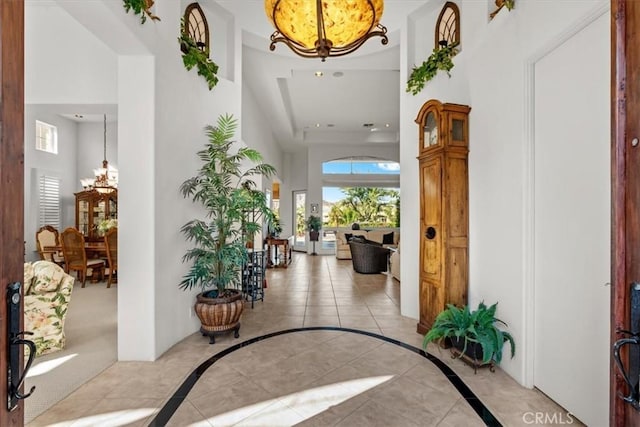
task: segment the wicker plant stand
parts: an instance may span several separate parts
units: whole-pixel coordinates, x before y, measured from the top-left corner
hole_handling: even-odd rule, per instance
[[[464,353],[459,349],[455,347],[451,347],[450,350],[453,358],[458,358],[467,364],[474,368],[474,374],[476,374],[478,368],[484,368],[488,367],[491,372],[495,372],[495,365],[493,360],[489,361],[491,362],[484,363],[476,358],[470,356]]]
[[[197,295],[197,301],[194,307],[195,312],[201,323],[200,333],[204,336],[209,336],[211,345],[215,343],[215,336],[227,333],[234,331],[234,338],[239,338],[240,321],[239,321],[244,308],[242,293],[236,290],[233,295],[223,298],[207,298],[200,294]]]

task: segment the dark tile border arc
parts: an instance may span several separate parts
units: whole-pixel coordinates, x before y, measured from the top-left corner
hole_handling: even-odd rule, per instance
[[[442,361],[431,354],[423,350],[395,339],[370,332],[355,329],[336,327],[328,327],[318,326],[289,329],[275,332],[253,338],[232,346],[216,354],[198,366],[184,381],[173,395],[161,409],[151,422],[148,427],[163,426],[167,424],[201,376],[216,362],[225,356],[241,348],[273,337],[291,333],[323,330],[355,333],[372,337],[394,344],[425,357],[439,369],[453,385],[486,425],[490,427],[502,427],[502,425],[490,411],[451,368]]]

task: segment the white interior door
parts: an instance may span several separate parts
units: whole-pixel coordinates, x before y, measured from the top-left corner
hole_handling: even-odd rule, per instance
[[[292,233],[294,237],[294,241],[293,250],[307,252],[306,241],[305,221],[306,215],[306,191],[301,190],[299,191],[293,191],[293,226]]]
[[[608,425],[610,290],[605,284],[610,281],[610,75],[609,66],[610,39],[609,14],[604,14],[536,63],[535,72],[535,316],[534,385],[587,425],[598,426]]]

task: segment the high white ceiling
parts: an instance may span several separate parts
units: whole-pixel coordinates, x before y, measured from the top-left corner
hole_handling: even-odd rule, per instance
[[[285,151],[295,151],[310,144],[321,143],[345,144],[398,143],[399,115],[399,97],[405,86],[399,75],[399,28],[406,20],[407,15],[429,1],[386,0],[381,23],[388,28],[389,45],[383,46],[378,38],[369,39],[357,52],[338,58],[327,58],[326,63],[318,59],[305,59],[293,54],[285,44],[277,44],[274,52],[269,51],[269,37],[274,31],[265,14],[263,0],[217,0],[218,4],[234,15],[236,22],[242,27],[243,53],[243,80],[272,125],[273,135]],[[321,78],[314,74],[319,71],[323,73]]]

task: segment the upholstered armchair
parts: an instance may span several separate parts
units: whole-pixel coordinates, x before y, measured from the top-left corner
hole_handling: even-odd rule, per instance
[[[60,266],[48,261],[35,261],[37,262],[24,264],[24,330],[34,333],[25,337],[36,344],[36,356],[53,352],[64,348],[65,342],[64,326],[68,305],[70,300],[74,282],[74,278],[66,273]]]
[[[349,243],[351,252],[353,268],[356,272],[366,274],[386,272],[387,268],[389,249],[383,247],[382,245],[373,243],[363,243],[352,240]]]

